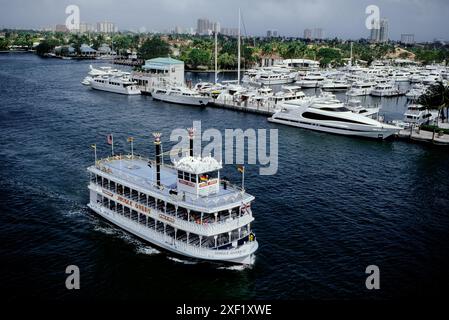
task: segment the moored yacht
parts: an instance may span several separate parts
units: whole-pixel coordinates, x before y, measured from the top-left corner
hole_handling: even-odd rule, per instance
[[[295,81],[296,73],[275,72],[269,71],[271,72],[265,72],[261,73],[257,76],[254,78],[254,82],[263,85],[274,85],[291,83]]]
[[[370,81],[360,81],[353,83],[349,91],[346,92],[346,95],[351,96],[365,96],[370,94],[375,87],[376,86],[376,82]]]
[[[120,70],[113,68],[109,66],[104,66],[97,68],[95,68],[91,65],[89,66],[90,70],[87,76],[80,82],[84,85],[90,85],[94,77],[108,75],[117,75],[115,76],[129,75],[129,73],[120,71]]]
[[[360,100],[354,99],[350,99],[345,105],[346,108],[355,113],[368,117],[375,119],[379,119],[379,115],[380,107],[375,106],[371,106],[367,107],[368,106],[363,106]]]
[[[378,83],[378,85],[371,91],[371,95],[374,96],[383,97],[387,97],[398,96],[404,93],[399,90],[394,84],[390,82],[391,83]]]
[[[323,81],[321,86],[322,90],[327,91],[344,91],[349,89],[350,85],[346,80],[342,79],[334,79],[336,80],[329,79],[331,80],[327,80]]]
[[[404,114],[404,122],[409,124],[418,125],[418,126],[425,123],[430,121],[437,117],[438,113],[438,111],[433,111],[433,112],[429,110],[425,106],[418,104],[411,104],[407,106],[407,110]]]
[[[281,110],[268,119],[269,121],[292,126],[319,131],[350,136],[364,137],[368,138],[385,139],[399,132],[400,128],[382,123],[378,121],[360,114],[352,112],[341,103],[337,103],[334,101],[316,101],[313,99],[307,103],[292,101],[284,103]]]
[[[413,84],[409,91],[405,94],[408,99],[415,100],[417,99],[426,92],[427,88],[426,86],[420,83],[417,83]]]
[[[291,85],[286,86],[288,85],[282,87],[282,91],[277,92],[273,95],[268,98],[270,102],[273,102],[274,104],[278,104],[282,102],[294,100],[304,99],[305,98],[305,94],[301,91],[301,87],[299,86]]]
[[[319,72],[310,72],[301,79],[297,81],[295,83],[304,88],[315,88],[320,87],[323,82],[326,78]]]
[[[152,95],[153,99],[162,101],[167,102],[186,105],[199,106],[204,106],[208,104],[211,98],[200,94],[197,92],[186,87],[176,86],[166,87],[157,88],[153,89]]]
[[[128,95],[138,95],[142,93],[138,88],[136,82],[131,80],[128,76],[122,76],[104,75],[102,76],[98,76],[93,78],[90,85],[92,89],[99,90]]]

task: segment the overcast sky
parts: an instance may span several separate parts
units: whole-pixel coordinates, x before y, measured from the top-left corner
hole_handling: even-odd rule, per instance
[[[248,35],[264,35],[268,29],[276,29],[283,36],[302,36],[305,28],[323,28],[325,37],[333,37],[357,39],[368,36],[369,32],[365,26],[365,8],[371,4],[379,5],[381,17],[389,19],[390,39],[399,40],[401,33],[413,33],[417,41],[433,40],[434,38],[449,40],[449,0],[443,0],[276,0],[118,0],[0,0],[0,27],[31,28],[54,27],[55,24],[62,24],[66,21],[65,7],[70,4],[78,4],[82,22],[94,23],[105,20],[115,22],[120,30],[137,30],[144,28],[148,31],[154,30],[163,31],[179,26],[183,28],[196,27],[196,20],[203,16],[215,21],[219,21],[222,27],[237,27],[238,10],[240,6]]]

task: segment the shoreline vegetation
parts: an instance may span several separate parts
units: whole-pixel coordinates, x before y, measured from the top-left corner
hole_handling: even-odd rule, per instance
[[[170,56],[185,62],[186,71],[199,72],[209,72],[214,69],[214,55],[215,45],[213,36],[185,35],[178,34],[116,33],[112,34],[96,33],[83,33],[44,32],[29,30],[20,30],[2,29],[0,33],[0,51],[13,51],[32,50],[40,56],[52,56],[77,59],[93,59],[101,56],[105,57],[109,55],[117,58],[143,61],[152,58],[164,56]],[[337,39],[314,40],[286,37],[255,37],[243,36],[241,42],[241,66],[242,70],[262,65],[269,65],[287,59],[303,58],[319,61],[321,67],[339,67],[347,64],[350,60],[352,43],[353,63],[364,65],[370,65],[373,61],[381,59],[405,59],[424,64],[441,63],[447,64],[449,60],[449,45],[441,42],[421,43],[406,45],[396,42],[390,41],[386,43],[370,43],[366,38],[352,41]],[[218,67],[221,72],[237,70],[237,38],[218,34]]]

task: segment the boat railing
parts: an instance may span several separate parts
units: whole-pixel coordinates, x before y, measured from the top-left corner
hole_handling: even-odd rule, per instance
[[[251,208],[248,208],[241,214],[232,213],[223,218],[217,219],[217,221],[213,220],[208,220],[194,219],[193,217],[188,221],[179,216],[175,211],[171,212],[166,210],[162,210],[156,206],[150,206],[124,194],[122,196],[133,201],[137,202],[145,208],[149,210],[150,214],[143,212],[136,208],[131,208],[137,211],[141,214],[147,215],[159,221],[160,215],[169,216],[176,220],[176,224],[186,230],[199,233],[204,233],[205,231],[209,233],[220,233],[225,229],[234,228],[244,224],[250,223],[252,219],[252,213]],[[102,189],[106,189],[117,195],[114,190],[92,183],[91,186],[96,189],[97,192],[102,192]],[[110,194],[105,196],[110,197]]]
[[[201,206],[209,208],[235,202],[239,200],[242,201],[245,199],[245,191],[239,186],[223,180],[222,183],[226,183],[226,187],[230,191],[225,194],[215,194],[211,193],[206,196],[199,196],[195,194],[187,193],[182,193],[174,194],[170,193],[170,187],[165,185],[158,186],[152,181],[130,173],[126,173],[118,168],[114,168],[114,177],[118,177],[131,182],[143,188],[147,188],[151,186],[153,191],[164,196],[179,202],[185,202],[197,206]],[[103,164],[115,160],[134,160],[136,159],[148,162],[155,166],[155,161],[146,157],[139,155],[114,155],[97,161],[96,166],[97,169],[107,174],[112,174],[112,170]],[[168,164],[164,164],[163,167],[164,167],[176,170],[175,166]]]
[[[132,223],[142,231],[145,233],[150,233],[152,238],[170,245],[178,249],[182,249],[183,251],[203,255],[216,256],[217,252],[219,255],[240,254],[244,250],[250,250],[252,246],[252,242],[246,242],[236,247],[232,246],[233,243],[240,239],[235,239],[219,245],[223,246],[228,244],[230,248],[224,249],[219,249],[216,247],[204,247],[197,245],[169,236],[171,235],[164,234],[146,225],[139,222],[120,215],[121,220],[122,219],[128,223]],[[110,214],[110,213],[118,215],[118,213],[100,205],[90,203],[89,205],[102,212]],[[187,239],[184,235],[184,239],[187,240]],[[245,233],[246,236],[249,233]]]

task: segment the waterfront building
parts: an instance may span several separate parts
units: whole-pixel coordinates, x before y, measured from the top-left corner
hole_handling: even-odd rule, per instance
[[[55,32],[65,32],[63,33],[69,32],[69,31],[65,24],[57,24],[55,27]]]
[[[315,70],[319,69],[319,65],[320,65],[319,61],[312,60],[308,59],[284,59],[283,61],[282,59],[282,64],[295,69],[308,71],[309,70]]]
[[[379,41],[383,43],[388,42],[389,38],[389,24],[387,19],[381,19],[380,23],[379,36]]]
[[[313,34],[313,38],[317,40],[319,40],[323,39],[323,29],[321,28],[314,28]]]
[[[312,30],[310,29],[304,29],[304,37],[303,35],[304,39],[306,39],[311,40],[312,38]]]
[[[114,53],[111,48],[107,44],[103,43],[100,47],[98,47],[97,51],[99,55],[109,55],[114,54]]]
[[[262,55],[260,58],[260,66],[263,67],[270,67],[276,65],[281,64],[283,60],[282,57],[274,53],[270,54]]]
[[[146,60],[144,65],[142,66],[143,72],[133,72],[131,76],[132,80],[137,82],[139,89],[144,93],[150,93],[154,87],[164,85],[184,85],[184,62],[170,57],[161,57],[152,59]]]
[[[375,27],[370,30],[370,41],[376,43],[379,41],[379,28],[378,28]]]
[[[175,26],[174,31],[175,34],[182,34],[183,32],[182,28],[179,26]]]
[[[267,38],[276,37],[278,37],[278,31],[273,29],[271,30],[267,30],[266,35]]]
[[[80,47],[80,54],[83,56],[95,56],[97,53],[97,51],[86,44],[82,44]]]
[[[82,21],[79,25],[79,32],[81,33],[85,33],[94,32],[95,30],[94,26],[91,24],[83,22]]]
[[[232,36],[233,37],[238,36],[238,28],[232,28],[224,27],[222,28],[221,29],[221,34],[228,36]]]
[[[401,43],[404,44],[408,45],[413,44],[415,43],[414,36],[414,34],[401,34]]]
[[[213,22],[209,20],[206,18],[201,18],[197,20],[197,34],[200,35],[208,35],[212,34],[216,29],[218,33],[219,31],[220,33],[220,26],[219,22]]]
[[[98,22],[97,25],[97,32],[104,33],[113,33],[117,31],[117,28],[114,23],[106,21],[102,22]]]

